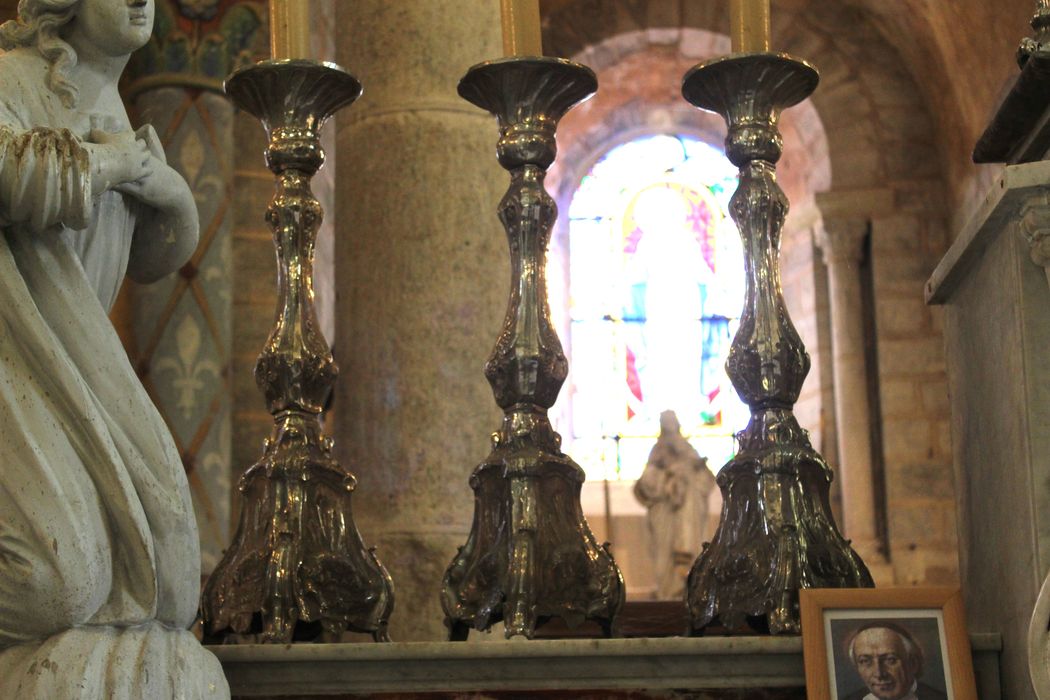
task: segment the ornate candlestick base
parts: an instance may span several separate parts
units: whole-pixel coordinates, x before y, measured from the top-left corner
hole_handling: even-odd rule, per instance
[[[775,165],[781,154],[782,139],[776,125],[781,110],[803,101],[817,87],[818,72],[808,64],[785,55],[763,53],[735,55],[698,65],[685,76],[682,95],[695,106],[721,114],[727,121],[726,155],[740,170],[740,184],[731,201],[731,213],[743,239],[747,282],[745,308],[725,366],[735,388],[751,409],[751,421],[739,435],[739,452],[717,475],[724,501],[719,527],[692,567],[686,586],[692,634],[716,620],[731,630],[753,629],[778,633],[799,633],[798,590],[803,587],[873,587],[869,571],[837,529],[829,505],[829,488],[833,473],[823,458],[814,450],[792,411],[810,366],[809,356],[789,317],[781,292],[779,265],[780,235],[789,203],[776,181]]]
[[[557,207],[543,186],[546,171],[556,156],[556,124],[571,107],[593,94],[598,85],[594,73],[584,66],[553,58],[512,58],[473,66],[458,86],[461,97],[497,116],[501,133],[496,152],[501,165],[511,173],[511,185],[499,206],[499,216],[509,237],[512,265],[512,287],[506,319],[484,372],[504,413],[503,425],[493,436],[493,451],[469,479],[476,496],[472,531],[445,573],[441,598],[452,640],[466,639],[470,628],[485,630],[502,618],[507,637],[518,634],[532,638],[535,628],[551,617],[561,617],[572,627],[586,619],[597,621],[610,636],[625,594],[622,578],[608,551],[596,543],[579,505],[584,471],[560,450],[560,439],[547,417],[567,374],[567,362],[550,320],[544,262]]]
[[[371,633],[376,641],[388,641],[386,628],[393,605],[392,579],[372,551],[366,548],[352,518],[351,499],[356,479],[331,457],[332,441],[323,434],[319,418],[338,371],[328,346],[319,329],[313,305],[313,251],[323,212],[309,185],[324,159],[319,140],[320,127],[329,116],[361,95],[360,83],[338,66],[298,60],[264,61],[229,77],[224,87],[234,103],[262,121],[269,137],[265,161],[277,177],[276,191],[265,216],[274,233],[278,260],[278,304],[274,328],[256,365],[255,377],[276,423],[261,460],[246,471],[238,484],[243,497],[240,523],[231,546],[205,586],[201,603],[206,635],[261,633],[262,641],[283,643],[349,630]]]

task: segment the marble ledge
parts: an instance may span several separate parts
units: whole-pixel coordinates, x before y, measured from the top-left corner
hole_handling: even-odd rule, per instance
[[[429,692],[600,689],[707,689],[802,688],[804,684],[802,641],[800,637],[708,637],[508,641],[472,643],[437,642],[210,646],[221,662],[235,697],[401,692]],[[998,654],[1002,645],[998,634],[975,634],[970,636],[979,681],[993,673],[998,682]]]
[[[937,305],[947,303],[960,282],[966,275],[974,262],[980,258],[993,240],[1004,231],[1008,223],[1016,219],[1025,200],[1034,193],[1050,191],[1050,160],[1006,166],[980,205],[960,232],[931,275],[925,286],[925,297],[927,305]]]

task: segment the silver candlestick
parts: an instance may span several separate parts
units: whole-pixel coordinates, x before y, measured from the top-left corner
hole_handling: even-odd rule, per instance
[[[1050,49],[1050,0],[1036,0],[1037,7],[1030,24],[1035,32],[1035,37],[1027,37],[1022,40],[1017,51],[1017,62],[1023,69],[1031,56],[1040,54],[1045,58]]]
[[[719,113],[727,121],[726,155],[739,170],[740,184],[731,201],[730,212],[743,240],[746,283],[745,307],[725,366],[731,381],[752,412],[748,427],[738,435],[739,452],[717,475],[724,503],[718,529],[692,567],[686,584],[691,631],[696,634],[715,621],[736,632],[748,629],[778,633],[799,633],[798,589],[805,587],[873,587],[868,569],[837,529],[829,504],[829,489],[833,474],[795,418],[793,411],[811,361],[786,309],[781,290],[779,266],[780,237],[789,202],[776,181],[775,164],[781,156],[782,140],[777,124],[781,110],[801,102],[815,90],[819,75],[811,65],[781,53],[737,54],[700,64],[685,74],[682,96],[694,106]]]
[[[323,631],[335,634],[348,630],[371,633],[376,641],[388,641],[387,626],[394,600],[392,580],[371,549],[366,548],[353,520],[350,501],[357,479],[332,458],[332,440],[324,435],[319,418],[338,371],[328,345],[319,328],[313,304],[313,248],[323,213],[309,182],[325,160],[318,135],[325,119],[360,96],[360,83],[338,66],[302,60],[263,61],[231,76],[224,87],[235,104],[261,120],[269,138],[265,161],[277,178],[276,191],[265,216],[273,232],[278,261],[278,303],[274,327],[254,370],[275,423],[261,460],[246,471],[238,483],[243,500],[239,525],[232,544],[204,588],[201,608],[207,637],[260,632],[262,641],[284,643],[315,638]]]
[[[485,372],[504,415],[501,429],[493,435],[493,450],[469,479],[475,494],[475,513],[471,534],[445,573],[441,596],[451,639],[465,639],[471,628],[482,630],[503,619],[506,634],[532,637],[535,629],[549,618],[560,617],[572,627],[586,619],[597,621],[610,636],[625,596],[622,577],[607,549],[598,545],[582,513],[580,495],[584,471],[560,450],[560,439],[547,418],[568,372],[567,361],[550,320],[544,264],[557,206],[544,188],[544,177],[556,154],[555,130],[561,117],[573,106],[592,95],[597,87],[596,75],[587,67],[560,59],[519,57],[484,63],[471,68],[457,88],[461,97],[495,115],[499,122],[498,162],[511,173],[511,184],[498,209],[510,243],[512,283],[506,318]]]

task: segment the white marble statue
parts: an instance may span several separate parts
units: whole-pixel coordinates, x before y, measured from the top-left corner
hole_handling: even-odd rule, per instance
[[[660,417],[661,430],[642,475],[634,487],[635,496],[648,510],[648,523],[651,536],[657,600],[681,599],[684,593],[685,578],[702,545],[708,510],[708,499],[716,481],[707,466],[707,460],[699,455],[680,432],[680,425],[674,411],[664,411]]]
[[[0,26],[0,240],[0,591],[0,698],[55,700],[69,698],[226,698],[230,693],[217,660],[187,630],[196,613],[199,590],[199,544],[186,478],[169,432],[140,384],[106,315],[126,273],[137,281],[150,282],[181,267],[195,248],[198,235],[197,213],[187,184],[168,166],[152,129],[132,131],[116,85],[130,53],[148,42],[153,22],[153,0],[20,0],[18,20]]]
[[[1029,670],[1036,696],[1041,700],[1050,700],[1050,575],[1044,581],[1037,598],[1029,625],[1028,640],[1028,654]]]

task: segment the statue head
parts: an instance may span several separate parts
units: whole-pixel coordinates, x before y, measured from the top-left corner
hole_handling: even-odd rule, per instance
[[[76,46],[84,46],[87,41],[94,50],[108,56],[125,57],[148,42],[152,28],[154,13],[154,0],[18,0],[18,18],[0,25],[0,48],[7,50],[19,48],[35,48],[51,64],[47,82],[50,89],[59,96],[65,106],[71,108],[76,105],[78,89],[68,75],[78,61]]]
[[[679,434],[681,429],[680,423],[675,412],[672,410],[667,410],[660,413],[660,428],[661,434]]]

